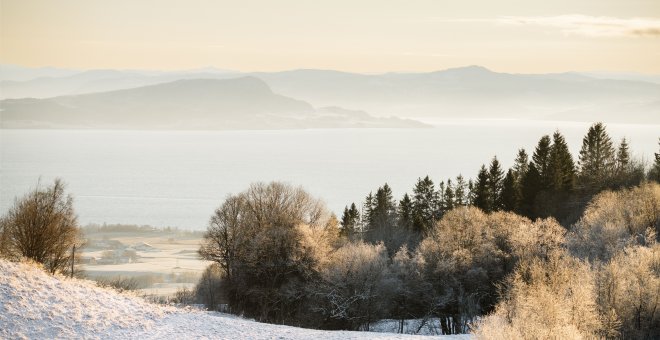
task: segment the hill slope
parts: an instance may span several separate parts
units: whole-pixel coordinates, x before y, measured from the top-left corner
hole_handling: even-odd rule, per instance
[[[0,122],[2,128],[47,128],[51,127],[70,128],[118,128],[141,129],[276,129],[354,127],[423,127],[421,123],[406,120],[376,118],[363,113],[341,109],[328,110],[317,110],[308,103],[273,93],[267,84],[253,76],[229,79],[203,79],[181,80],[167,83],[114,91],[40,99],[29,98],[4,100],[0,102]]]
[[[137,297],[123,295],[114,291],[97,287],[89,281],[54,277],[31,265],[12,263],[0,259],[0,335],[2,339],[163,339],[167,338],[180,339],[379,339],[429,339],[429,337],[379,333],[311,330],[285,326],[258,323],[219,313],[197,311],[152,305]],[[454,338],[466,338],[466,336],[458,336]]]

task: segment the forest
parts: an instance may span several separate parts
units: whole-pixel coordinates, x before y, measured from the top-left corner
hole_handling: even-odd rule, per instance
[[[474,333],[477,337],[511,339],[586,337],[651,339],[660,337],[660,318],[656,311],[660,301],[660,246],[657,242],[660,223],[660,152],[650,165],[632,157],[626,138],[615,145],[601,122],[590,126],[576,160],[560,131],[541,137],[531,156],[521,148],[512,167],[505,171],[496,157],[479,169],[475,179],[455,178],[435,184],[429,177],[419,178],[412,191],[397,201],[387,183],[366,195],[364,202],[348,204],[339,220],[321,202],[300,188],[282,183],[256,183],[240,194],[230,195],[212,216],[199,253],[202,258],[213,261],[190,298],[205,303],[209,309],[220,309],[266,322],[325,329],[369,330],[370,324],[381,319],[400,319],[400,332],[406,319],[438,320],[443,334]]]

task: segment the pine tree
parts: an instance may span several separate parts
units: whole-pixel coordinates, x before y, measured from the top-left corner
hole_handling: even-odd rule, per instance
[[[575,165],[564,137],[557,130],[553,135],[553,142],[548,159],[547,177],[549,181],[548,183],[549,189],[558,192],[567,193],[573,190],[576,174]]]
[[[374,222],[373,213],[375,202],[375,198],[372,192],[370,192],[365,199],[365,202],[363,203],[362,226],[364,231],[368,230],[370,226],[372,226]]]
[[[515,196],[515,200],[516,212],[521,205],[523,200],[522,189],[523,185],[522,184],[523,179],[527,173],[529,168],[529,159],[527,154],[525,150],[520,148],[514,162],[513,168],[514,182]]]
[[[649,181],[650,180],[655,181],[660,183],[660,152],[658,153],[654,153],[655,159],[654,163],[651,168],[648,174]],[[660,147],[660,138],[658,143]]]
[[[625,137],[621,141],[618,148],[617,153],[616,161],[617,171],[625,171],[630,164],[630,160],[629,145]]]
[[[356,234],[360,232],[359,228],[360,218],[360,214],[355,204],[356,203],[352,203],[350,208],[346,207],[345,208],[341,218],[340,224],[342,225],[341,235],[348,237],[352,237]]]
[[[419,178],[413,189],[412,205],[413,209],[413,229],[419,233],[424,233],[429,230],[435,222],[435,216],[439,206],[439,200],[432,180],[427,176],[423,179]]]
[[[522,180],[522,201],[520,202],[519,211],[521,214],[530,218],[536,218],[534,210],[537,196],[542,189],[541,186],[541,178],[539,173],[534,164],[530,162],[529,168]]]
[[[468,183],[468,184],[467,205],[475,205],[475,194],[476,196],[475,189],[475,185],[473,180],[469,178]]]
[[[372,223],[369,227],[370,230],[388,227],[395,223],[396,211],[396,206],[391,189],[386,182],[383,187],[379,187],[374,197],[373,206],[371,213],[372,217]]]
[[[480,169],[477,177],[477,181],[473,187],[473,196],[474,198],[473,205],[478,208],[486,212],[491,212],[490,201],[491,203],[490,195],[488,178],[489,178],[488,172],[486,169],[485,165],[482,165]]]
[[[464,206],[468,204],[469,202],[467,195],[468,194],[467,189],[467,185],[462,175],[459,174],[456,178],[455,195],[455,205],[458,206]]]
[[[446,187],[444,196],[443,205],[444,212],[446,212],[454,208],[455,202],[455,196],[453,186],[451,180],[452,179],[448,179]]]
[[[616,162],[615,157],[615,153],[610,136],[607,133],[604,125],[599,122],[590,127],[587,134],[583,139],[582,147],[579,156],[579,167],[580,169],[578,178],[580,187],[587,192],[596,192],[607,187],[613,175]]]
[[[489,211],[498,211],[502,209],[503,205],[501,193],[503,184],[502,182],[504,174],[497,157],[493,157],[489,168],[488,177],[488,185]]]
[[[435,210],[435,215],[436,219],[439,219],[445,211],[444,206],[444,205],[446,186],[444,181],[440,181],[438,185],[438,189],[437,194],[438,204],[436,212]]]
[[[345,206],[340,222],[342,228],[340,233],[344,236],[348,237],[349,236],[353,234],[354,230],[352,229],[353,227],[350,215],[348,206]]]
[[[544,135],[539,141],[536,147],[532,157],[532,163],[535,167],[538,173],[540,179],[541,189],[549,189],[550,179],[548,172],[549,162],[551,147],[551,140],[548,135]]]
[[[520,181],[529,168],[529,161],[528,156],[525,149],[520,148],[514,161],[513,170],[513,174],[516,181]]]
[[[503,181],[501,196],[502,198],[502,210],[507,211],[515,211],[517,208],[517,198],[515,181],[515,177],[513,169],[509,169]]]
[[[410,197],[406,192],[402,199],[399,203],[398,208],[398,213],[399,223],[401,227],[407,230],[413,230],[414,222],[414,211],[413,202]]]

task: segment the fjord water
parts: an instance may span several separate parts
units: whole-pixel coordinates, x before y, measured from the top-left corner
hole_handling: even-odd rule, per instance
[[[253,182],[279,180],[302,186],[311,193],[325,200],[331,210],[340,215],[345,204],[361,202],[366,194],[386,182],[390,184],[397,198],[410,191],[417,178],[428,174],[436,182],[461,174],[467,178],[475,176],[480,165],[496,154],[505,167],[510,166],[518,149],[523,147],[531,154],[536,143],[543,134],[551,134],[558,128],[565,136],[575,158],[578,153],[582,138],[591,124],[568,122],[515,121],[455,121],[441,123],[429,129],[349,129],[242,131],[125,131],[103,130],[0,130],[0,213],[4,214],[13,203],[14,197],[22,195],[37,185],[50,185],[54,177],[61,177],[67,182],[81,224],[96,223],[119,223],[201,229],[205,227],[210,216],[228,194],[243,191]],[[609,124],[607,128],[615,144],[624,136],[628,138],[634,155],[649,161],[657,151],[660,126]]]

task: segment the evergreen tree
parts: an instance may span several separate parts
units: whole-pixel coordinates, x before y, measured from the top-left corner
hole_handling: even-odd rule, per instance
[[[367,196],[363,205],[362,224],[363,229],[368,229],[369,227],[373,225],[373,211],[375,203],[375,198],[371,191]],[[361,231],[367,231],[363,230]]]
[[[464,206],[468,204],[469,202],[467,189],[468,191],[467,185],[462,175],[459,174],[456,178],[455,195],[455,205],[458,206]]]
[[[540,179],[541,189],[549,189],[550,179],[548,172],[550,155],[551,147],[551,140],[548,135],[544,135],[539,141],[532,156],[532,163],[536,169],[538,173]]]
[[[515,202],[516,212],[521,205],[523,199],[522,190],[522,183],[523,179],[527,172],[529,168],[529,159],[527,154],[524,149],[519,149],[518,153],[514,161],[513,170],[514,182],[515,198]]]
[[[521,214],[530,218],[536,218],[534,210],[537,196],[542,189],[541,186],[541,176],[533,163],[530,163],[529,168],[522,180],[522,200],[519,207],[519,211]]]
[[[438,197],[432,180],[427,176],[423,179],[419,178],[413,189],[412,205],[413,209],[413,230],[419,233],[424,233],[432,227],[435,222],[435,216],[438,209],[439,203]]]
[[[414,211],[413,202],[409,195],[405,193],[402,199],[399,203],[398,207],[398,211],[399,225],[407,230],[413,230],[414,222]]]
[[[568,193],[573,190],[576,172],[573,160],[564,137],[557,130],[553,135],[553,142],[548,159],[548,164],[547,173],[549,189],[558,192]]]
[[[467,201],[467,205],[475,205],[475,197],[476,193],[475,192],[475,188],[474,181],[471,179],[469,179],[468,182],[468,188]]]
[[[501,210],[503,206],[502,197],[501,195],[503,183],[502,184],[504,174],[497,157],[493,157],[489,168],[487,185],[488,184],[489,211],[497,211]]]
[[[621,141],[617,151],[616,163],[617,171],[626,171],[630,164],[630,160],[629,145],[625,137]]]
[[[513,169],[509,169],[503,181],[501,196],[502,198],[502,210],[507,211],[513,211],[517,209],[517,198],[515,181],[515,177]]]
[[[446,211],[444,207],[445,195],[446,190],[446,186],[444,181],[441,181],[438,185],[437,197],[438,201],[438,208],[435,212],[435,217],[436,219],[440,219],[443,213]]]
[[[650,180],[655,181],[660,183],[660,152],[654,154],[655,158],[654,164],[652,166],[648,174],[649,181]],[[658,143],[660,147],[660,138]]]
[[[386,182],[383,187],[379,187],[374,198],[371,214],[372,216],[372,223],[369,229],[371,230],[390,226],[396,222],[396,206],[391,189]]]
[[[604,125],[599,122],[590,127],[587,134],[584,138],[579,156],[579,167],[580,169],[578,179],[581,188],[588,192],[596,192],[608,186],[613,174],[616,162],[615,157],[615,153],[610,136],[607,133]]]
[[[359,228],[360,218],[360,214],[354,202],[350,207],[345,207],[340,222],[342,226],[341,235],[351,238],[355,235],[360,232]]]
[[[525,149],[520,148],[514,161],[513,170],[514,179],[519,182],[527,171],[529,167],[529,161],[528,156]]]
[[[455,197],[454,190],[452,184],[451,179],[448,179],[446,187],[444,196],[443,205],[444,212],[446,212],[454,208],[455,204]]]
[[[478,208],[486,212],[491,212],[490,202],[491,202],[490,196],[489,185],[488,181],[489,175],[485,165],[482,165],[480,169],[477,177],[477,181],[473,187],[473,196],[474,198],[473,205]]]

